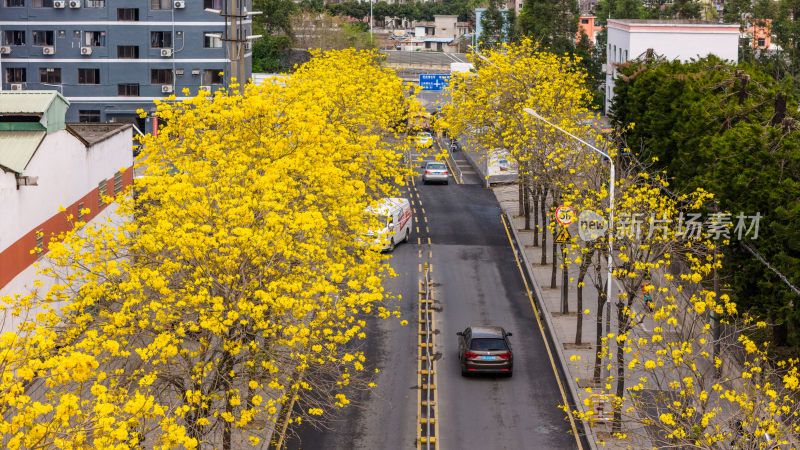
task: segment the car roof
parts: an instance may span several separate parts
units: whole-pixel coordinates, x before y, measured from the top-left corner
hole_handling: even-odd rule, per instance
[[[437,164],[445,165],[444,164],[444,162],[436,161],[428,161],[427,160],[426,165]]]
[[[479,326],[471,326],[472,338],[500,338],[504,337],[504,328],[497,326],[488,326],[483,325]]]

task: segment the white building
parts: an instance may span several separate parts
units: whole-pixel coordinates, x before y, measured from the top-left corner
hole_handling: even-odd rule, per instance
[[[684,62],[713,54],[722,59],[738,62],[739,24],[723,24],[714,22],[670,20],[649,20],[609,19],[607,25],[607,41],[606,90],[605,112],[609,113],[609,108],[614,95],[614,88],[618,65],[641,56],[649,49],[669,60],[679,60]]]
[[[65,124],[65,116],[70,103],[56,91],[0,91],[0,212],[0,295],[10,295],[30,286],[36,273],[31,266],[44,254],[50,238],[72,228],[66,216],[71,214],[75,221],[90,221],[109,206],[99,198],[101,193],[112,197],[131,184],[133,179],[132,128],[131,124]],[[37,247],[45,250],[31,253]]]

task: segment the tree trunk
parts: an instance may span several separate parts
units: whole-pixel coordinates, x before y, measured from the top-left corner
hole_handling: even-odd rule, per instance
[[[562,254],[562,262],[561,266],[562,272],[562,314],[568,314],[569,312],[568,298],[569,276],[569,268],[566,261],[567,259],[567,249],[566,244],[561,244]]]
[[[551,284],[550,288],[554,290],[557,286],[556,280],[558,267],[557,264],[557,244],[555,243],[558,231],[558,225],[555,223],[553,223],[552,240],[552,261],[551,280]],[[553,197],[553,212],[557,207],[557,196],[554,190]]]
[[[521,171],[518,175],[518,216],[521,216],[523,214],[524,204],[524,179]]]
[[[232,416],[234,415],[233,406],[231,403],[231,392],[233,387],[228,375],[233,369],[233,364],[232,357],[229,352],[225,351],[221,363],[221,367],[224,371],[221,373],[225,374],[222,378],[222,383],[225,387],[225,393],[224,397],[225,401],[225,411]],[[232,428],[233,424],[223,419],[224,427],[223,426],[222,447],[223,450],[232,450]]]
[[[543,265],[547,264],[547,249],[546,244],[548,228],[547,223],[546,204],[547,192],[547,188],[543,188],[542,193],[540,200],[540,206],[542,226],[541,259],[541,264]]]
[[[605,313],[605,308],[607,303],[606,298],[606,292],[604,288],[604,283],[602,281],[601,266],[599,260],[602,254],[598,253],[598,261],[595,265],[595,270],[597,274],[598,280],[600,282],[599,286],[595,286],[598,292],[598,298],[596,322],[596,338],[595,349],[596,347],[593,378],[595,385],[599,385],[601,382],[601,374],[602,360],[601,356],[602,350],[602,343],[603,331],[602,327],[603,323],[602,318]]]
[[[584,280],[592,259],[593,253],[589,253],[582,262],[579,271],[577,282],[577,317],[576,330],[575,345],[582,345],[582,333],[583,311],[583,282]]]
[[[532,197],[533,201],[534,223],[534,235],[533,246],[539,246],[539,193],[537,188],[537,190]]]
[[[531,220],[530,211],[530,193],[528,187],[524,185],[524,206],[525,226],[524,230],[530,230],[530,218]]]
[[[616,382],[616,397],[619,399],[623,398],[625,386],[625,355],[623,343],[617,343],[616,358],[617,371]],[[613,415],[612,433],[617,433],[621,432],[622,420],[621,416],[622,404],[618,402],[614,402]],[[617,305],[618,325],[618,336],[624,334],[626,319],[624,309],[625,304],[619,301]]]

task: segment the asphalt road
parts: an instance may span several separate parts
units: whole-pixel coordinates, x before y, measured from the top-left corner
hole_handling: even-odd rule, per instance
[[[420,264],[430,260],[433,268],[434,296],[441,311],[436,314],[437,351],[443,353],[437,367],[439,442],[442,449],[568,449],[577,447],[565,414],[557,405],[563,403],[557,382],[500,217],[500,208],[491,191],[483,187],[476,175],[467,175],[462,185],[422,185],[419,181],[409,190],[416,207],[419,231],[412,234],[411,243],[398,246],[390,263],[400,276],[387,282],[387,289],[403,295],[402,312],[409,325],[401,327],[397,320],[370,321],[367,356],[381,371],[376,380],[378,388],[357,398],[364,404],[343,411],[326,431],[301,426],[288,448],[319,449],[415,449],[417,342],[416,303]],[[514,374],[512,378],[488,376],[461,377],[459,365],[456,334],[470,324],[496,324],[513,332]]]

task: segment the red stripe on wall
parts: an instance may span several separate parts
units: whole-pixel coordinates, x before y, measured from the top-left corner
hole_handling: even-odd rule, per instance
[[[65,207],[65,211],[57,213],[24,235],[10,246],[0,253],[0,288],[6,285],[20,273],[31,265],[42,255],[47,252],[47,245],[53,237],[57,239],[59,235],[72,229],[72,225],[67,219],[68,215],[73,215],[72,223],[77,222],[80,208],[90,208],[90,212],[82,217],[83,222],[89,222],[108,206],[107,204],[99,205],[99,189],[95,188],[73,204]],[[129,167],[122,173],[122,181],[123,189],[133,184],[133,167]],[[42,241],[44,250],[42,254],[30,253],[36,246],[36,231],[43,231]],[[106,181],[106,194],[114,193],[114,181],[113,176]],[[37,187],[25,187],[25,189],[34,189]]]

